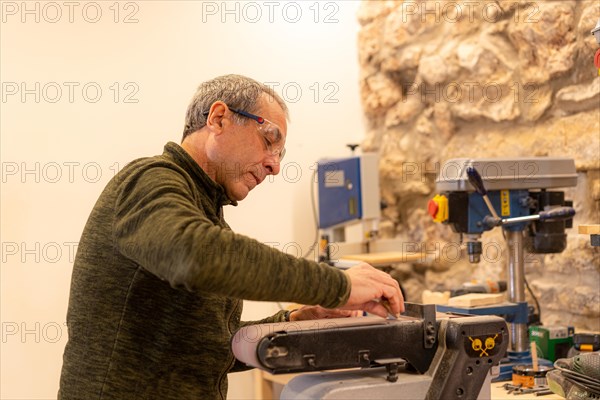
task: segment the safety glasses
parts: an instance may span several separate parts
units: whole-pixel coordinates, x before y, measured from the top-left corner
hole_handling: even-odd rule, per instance
[[[284,158],[286,151],[284,146],[279,147],[278,144],[282,142],[283,138],[279,129],[274,123],[264,118],[245,111],[227,107],[233,112],[250,119],[254,120],[257,124],[257,128],[263,139],[269,153],[274,156],[278,156],[280,161]]]

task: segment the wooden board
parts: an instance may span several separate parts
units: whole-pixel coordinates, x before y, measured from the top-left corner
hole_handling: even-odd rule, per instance
[[[581,234],[600,234],[600,224],[586,224],[584,225],[579,225],[578,228],[578,232]]]
[[[382,252],[378,253],[368,253],[349,255],[345,255],[339,258],[343,259],[363,261],[370,264],[375,265],[401,263],[420,261],[425,260],[426,256],[425,254],[417,253],[389,252]]]
[[[484,306],[502,303],[504,300],[504,294],[473,293],[471,294],[467,294],[450,298],[448,301],[448,306],[457,307],[469,307]]]

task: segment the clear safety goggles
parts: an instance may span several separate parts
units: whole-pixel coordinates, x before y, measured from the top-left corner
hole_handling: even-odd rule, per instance
[[[280,161],[284,158],[286,151],[285,147],[278,145],[283,142],[283,137],[278,126],[265,118],[255,115],[245,111],[227,107],[233,112],[255,121],[259,132],[264,140],[267,150],[272,156],[278,156]]]

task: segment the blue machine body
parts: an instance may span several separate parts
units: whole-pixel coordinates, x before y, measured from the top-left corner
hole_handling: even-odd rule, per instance
[[[481,234],[494,228],[484,224],[484,218],[491,214],[483,198],[479,193],[475,192],[467,193],[462,191],[462,194],[448,194],[450,203],[450,213],[448,221],[456,232],[472,234]],[[529,196],[529,191],[525,190],[496,190],[487,192],[489,198],[499,217],[504,218],[510,218],[526,216],[530,215],[530,209],[527,201]],[[504,226],[503,229],[511,231],[523,231],[526,227],[528,222],[523,222]],[[469,202],[465,205],[463,202]]]
[[[327,228],[354,220],[361,219],[363,215],[361,171],[360,157],[350,157],[352,158],[339,159],[328,161],[319,161],[318,166],[319,214],[319,228]]]
[[[502,315],[507,322],[514,323],[527,323],[528,305],[526,302],[519,302],[517,303],[507,303],[488,306],[473,307],[469,308],[448,306],[446,305],[436,305],[437,311],[463,314],[482,315]]]
[[[491,202],[498,214],[501,218],[510,218],[526,216],[530,215],[530,210],[527,201],[530,192],[526,190],[504,190],[502,191],[490,191],[487,193]],[[482,233],[483,231],[493,229],[482,224],[484,217],[491,214],[489,210],[480,194],[474,192],[469,194],[469,233]],[[527,222],[504,226],[503,229],[511,231],[523,231],[527,225]]]

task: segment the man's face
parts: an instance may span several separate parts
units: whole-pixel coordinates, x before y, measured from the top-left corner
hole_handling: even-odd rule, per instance
[[[277,153],[284,147],[287,134],[287,126],[284,112],[275,100],[263,94],[259,102],[260,106],[255,114],[267,120],[262,124],[250,118],[242,117],[244,123],[240,125],[233,122],[234,114],[230,109],[225,112],[223,124],[223,131],[218,138],[218,151],[214,154],[219,161],[216,181],[224,187],[229,198],[238,201],[243,200],[251,190],[262,182],[269,175],[275,175],[279,173],[280,167],[280,157]],[[274,138],[278,139],[273,144]],[[214,161],[216,157],[211,157]]]

